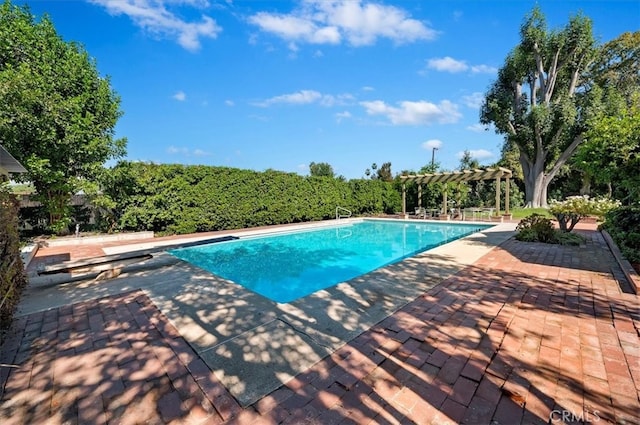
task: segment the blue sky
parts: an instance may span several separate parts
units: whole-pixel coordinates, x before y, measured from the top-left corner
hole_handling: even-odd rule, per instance
[[[123,114],[116,128],[117,137],[128,137],[128,159],[168,163],[219,165],[259,170],[272,169],[307,174],[309,162],[326,162],[347,178],[360,178],[373,163],[391,162],[394,175],[402,170],[416,170],[430,162],[434,146],[436,159],[445,170],[457,168],[461,152],[468,150],[484,165],[498,160],[502,138],[478,125],[479,103],[509,51],[519,42],[519,26],[536,1],[385,1],[329,0],[284,1],[132,0],[25,1],[36,16],[48,13],[64,40],[80,42],[95,59],[101,75],[110,76],[112,86],[121,97]],[[582,1],[538,0],[551,28],[562,28],[579,10],[592,19],[595,36],[603,43],[625,32],[640,30],[640,3],[636,0]]]

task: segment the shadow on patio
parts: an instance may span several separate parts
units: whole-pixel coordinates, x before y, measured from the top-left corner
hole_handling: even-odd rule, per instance
[[[611,271],[613,260],[599,233],[591,230],[586,247],[552,247],[509,240],[466,269],[433,288],[247,409],[243,409],[145,295],[139,291],[37,313],[17,319],[12,332],[1,348],[0,363],[18,367],[0,367],[0,384],[6,382],[0,406],[1,423],[109,423],[168,423],[175,420],[190,423],[357,423],[541,423],[580,422],[638,423],[640,376],[638,296],[621,293]],[[334,328],[352,326],[327,310],[324,319]],[[428,279],[418,267],[410,272],[414,279]]]

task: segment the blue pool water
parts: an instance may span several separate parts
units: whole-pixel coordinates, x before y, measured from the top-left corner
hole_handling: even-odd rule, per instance
[[[248,289],[279,303],[286,303],[359,276],[424,251],[489,227],[490,225],[434,223],[399,221],[365,220],[354,224],[257,237],[248,237],[230,241],[173,250],[171,254],[223,278],[233,281]]]

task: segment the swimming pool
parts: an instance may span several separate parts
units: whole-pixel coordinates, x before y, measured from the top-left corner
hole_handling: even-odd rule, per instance
[[[263,236],[245,237],[235,240],[168,251],[173,255],[223,278],[227,279],[276,302],[287,303],[343,282],[424,251],[490,227],[490,225],[419,222],[415,221],[365,220],[351,224]]]

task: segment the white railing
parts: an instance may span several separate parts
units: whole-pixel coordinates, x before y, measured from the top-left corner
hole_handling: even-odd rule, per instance
[[[338,206],[336,208],[336,220],[338,220],[343,218],[347,218],[351,217],[352,213],[351,211],[345,208]],[[342,214],[343,212],[347,214]]]

